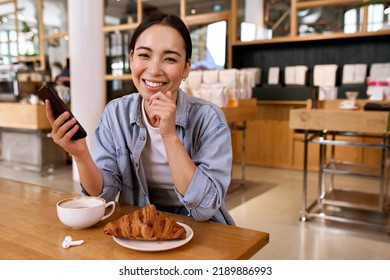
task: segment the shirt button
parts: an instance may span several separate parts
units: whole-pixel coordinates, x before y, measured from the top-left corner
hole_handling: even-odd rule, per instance
[[[143,136],[141,136],[140,139],[141,141],[145,141],[145,137]]]

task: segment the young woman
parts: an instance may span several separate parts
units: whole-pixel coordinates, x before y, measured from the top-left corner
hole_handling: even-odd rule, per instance
[[[231,136],[229,128],[223,113],[218,107],[208,102],[188,95],[179,88],[182,80],[188,76],[191,64],[192,43],[188,29],[179,17],[171,15],[154,15],[145,19],[135,31],[130,44],[130,64],[133,82],[138,92],[114,100],[107,104],[94,135],[94,144],[90,153],[85,140],[70,141],[78,127],[71,128],[75,123],[74,119],[66,121],[69,116],[66,112],[55,120],[51,110],[50,103],[46,101],[47,116],[52,125],[51,138],[73,156],[78,168],[83,194],[102,197],[109,201],[116,199],[118,193],[120,202],[142,206],[152,203],[156,205],[157,209],[192,216],[195,220],[202,221],[213,220],[221,223],[234,224],[233,220],[224,207],[224,199],[230,183],[232,159]]]

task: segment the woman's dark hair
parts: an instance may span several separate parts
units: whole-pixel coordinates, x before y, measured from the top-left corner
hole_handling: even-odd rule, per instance
[[[139,24],[134,33],[131,39],[129,47],[129,51],[134,50],[136,41],[141,34],[147,29],[152,26],[156,24],[160,24],[168,26],[173,28],[178,31],[183,39],[185,44],[186,54],[186,61],[191,60],[192,50],[192,44],[191,37],[189,31],[187,27],[181,19],[181,18],[175,15],[159,14],[155,14],[146,18]]]

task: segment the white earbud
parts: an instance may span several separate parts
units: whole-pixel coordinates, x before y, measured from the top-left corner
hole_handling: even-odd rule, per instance
[[[66,236],[62,244],[63,249],[64,248],[68,248],[72,246],[75,246],[80,245],[84,243],[84,240],[72,240],[72,237],[70,236]]]

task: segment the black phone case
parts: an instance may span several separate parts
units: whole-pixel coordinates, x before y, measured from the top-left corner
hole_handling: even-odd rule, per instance
[[[66,105],[58,95],[54,88],[49,85],[45,85],[36,92],[39,97],[44,103],[47,98],[49,100],[53,111],[57,119],[63,112],[68,111],[70,114],[70,119],[74,117],[72,113]],[[87,134],[86,132],[79,122],[77,121],[78,126],[79,124],[79,128],[78,130],[72,138],[72,140],[76,140],[84,138],[88,135]]]

